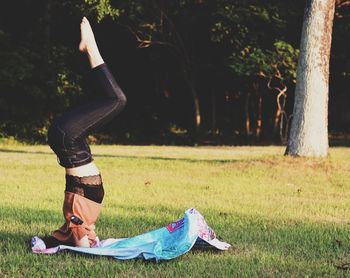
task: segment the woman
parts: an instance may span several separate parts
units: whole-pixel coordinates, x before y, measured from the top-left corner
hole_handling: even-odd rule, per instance
[[[99,52],[89,21],[84,17],[80,25],[81,33],[81,41],[79,47],[80,51],[86,53],[90,63],[91,69],[91,79],[99,87],[101,98],[95,101],[71,110],[56,118],[54,120],[48,131],[48,141],[50,146],[57,156],[60,165],[64,167],[66,172],[66,185],[63,211],[65,222],[61,228],[53,232],[52,236],[47,237],[43,240],[48,248],[62,244],[84,247],[90,247],[97,237],[94,231],[94,225],[99,215],[104,194],[104,190],[100,173],[93,161],[90,149],[86,141],[86,137],[90,132],[99,128],[119,113],[124,107],[126,103],[126,98],[104,62]]]

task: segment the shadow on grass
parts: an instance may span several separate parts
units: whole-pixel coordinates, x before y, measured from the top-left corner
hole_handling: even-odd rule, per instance
[[[6,149],[0,148],[0,152],[9,153],[16,153],[33,154],[38,154],[53,155],[53,153],[42,151],[26,151],[22,150]]]
[[[154,156],[147,156],[125,155],[121,155],[101,154],[93,154],[93,157],[111,158],[130,159],[136,159],[153,160],[174,161],[180,161],[198,163],[196,162],[211,163],[218,164],[231,163],[243,161],[244,160],[232,159],[204,159],[182,158],[174,158],[170,157]],[[22,150],[4,149],[0,149],[0,152],[9,153],[31,154],[33,154],[54,155],[54,153],[41,151],[26,151]],[[249,160],[252,161],[254,160]]]
[[[114,158],[129,159],[137,159],[152,160],[173,161],[180,161],[194,163],[207,163],[216,164],[233,163],[238,162],[244,160],[232,159],[203,159],[183,158],[162,157],[158,156],[142,156],[122,155],[115,155],[99,154],[95,154],[94,157]]]

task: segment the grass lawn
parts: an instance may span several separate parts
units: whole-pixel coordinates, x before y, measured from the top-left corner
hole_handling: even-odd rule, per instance
[[[103,211],[97,223],[97,232],[100,238],[133,236],[165,225],[181,217],[187,208],[194,207],[201,212],[219,237],[233,245],[227,252],[201,251],[192,251],[172,261],[157,263],[138,260],[120,261],[104,257],[95,257],[72,253],[62,253],[50,256],[31,254],[28,240],[34,235],[45,235],[63,223],[61,211],[64,186],[64,170],[56,163],[56,158],[48,146],[29,146],[0,144],[0,277],[24,276],[29,277],[185,277],[350,277],[350,270],[335,267],[350,262],[350,148],[332,148],[328,159],[312,159],[283,157],[283,147],[183,147],[139,146],[92,146],[96,162],[102,173],[106,192]]]

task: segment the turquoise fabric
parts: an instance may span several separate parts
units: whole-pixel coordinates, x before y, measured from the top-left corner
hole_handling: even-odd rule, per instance
[[[66,246],[62,245],[53,250],[40,248],[39,238],[35,237],[32,242],[32,250],[36,253],[53,253],[64,250],[70,250],[90,254],[108,256],[123,260],[137,258],[142,258],[146,260],[169,260],[177,257],[187,252],[197,243],[201,246],[212,246],[222,250],[228,249],[230,245],[217,239],[213,230],[208,226],[200,213],[193,208],[186,211],[184,217],[177,220],[165,227],[142,234],[134,237],[123,239],[111,239],[100,242],[96,247],[90,248],[85,248]]]

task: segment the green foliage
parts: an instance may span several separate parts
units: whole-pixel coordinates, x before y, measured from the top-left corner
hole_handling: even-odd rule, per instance
[[[283,74],[282,75],[284,79],[291,80],[292,80],[294,83],[296,79],[297,61],[300,53],[299,49],[295,49],[292,45],[286,42],[282,41],[278,41],[274,43],[275,50],[271,53],[273,64],[275,64],[278,68],[282,69]]]
[[[268,60],[267,55],[265,52],[258,48],[253,48],[249,46],[242,50],[238,53],[231,56],[231,61],[232,61],[230,66],[237,75],[242,76],[246,76],[248,77],[256,75],[262,70],[264,71],[269,69],[269,65],[267,63]]]
[[[5,131],[5,134],[14,135],[19,138],[26,138],[32,141],[37,141],[41,142],[46,141],[47,131],[52,113],[66,109],[70,106],[72,100],[76,96],[80,94],[81,90],[79,76],[73,74],[71,69],[65,63],[65,59],[71,55],[72,51],[63,46],[58,44],[52,46],[48,49],[44,47],[38,49],[34,44],[28,47],[28,42],[22,45],[14,43],[12,38],[3,32],[0,32],[0,58],[2,62],[0,70],[0,91],[2,92],[0,100],[0,107],[3,115],[6,119],[2,121],[1,130]]]
[[[86,4],[90,5],[89,6],[89,10],[94,12],[97,16],[97,21],[99,22],[104,18],[107,16],[112,17],[110,18],[114,19],[118,18],[123,11],[115,8],[111,5],[110,0],[84,0]]]
[[[238,76],[253,77],[261,74],[271,76],[276,73],[276,67],[283,71],[284,78],[289,79],[295,79],[296,69],[296,60],[299,52],[289,43],[278,38],[279,31],[285,27],[286,22],[278,2],[271,0],[268,4],[257,1],[228,1],[222,0],[216,2],[217,8],[214,13],[215,19],[212,29],[212,40],[217,43],[225,43],[231,45],[231,53],[229,61],[229,66]]]
[[[269,78],[271,78],[276,75],[276,71],[279,71],[282,79],[286,81],[288,80],[294,82],[296,77],[296,73],[297,61],[299,53],[298,49],[293,48],[293,46],[283,41],[275,41],[273,50],[265,50],[249,46],[245,48],[238,53],[234,53],[231,57],[231,63],[230,67],[237,75],[246,77],[259,76],[263,76]]]
[[[272,34],[278,30],[283,28],[285,24],[285,20],[281,16],[279,7],[272,0],[267,4],[260,1],[218,0],[220,1],[215,1],[215,8],[213,11],[213,15],[214,21],[212,25],[212,40],[219,43],[225,43],[230,44],[232,48],[238,50],[250,46],[256,47],[260,44],[264,43],[264,40],[269,38],[267,31]]]
[[[31,61],[34,58],[35,54],[25,47],[17,46],[14,47],[12,42],[9,36],[0,30],[0,49],[3,49],[0,53],[1,64],[0,73],[0,85],[2,88],[6,87],[10,87],[22,84],[24,84],[21,82],[28,81],[33,75],[34,66],[35,67]]]
[[[121,76],[120,82],[131,101],[122,116],[123,128],[110,126],[107,133],[118,141],[130,133],[134,143],[147,137],[151,143],[156,136],[159,143],[167,136],[173,136],[171,126],[188,131],[185,142],[192,142],[194,101],[196,96],[202,120],[201,134],[207,135],[210,130],[217,130],[216,135],[229,143],[244,134],[244,109],[240,102],[247,96],[247,89],[257,84],[257,95],[263,96],[267,80],[279,73],[281,81],[287,83],[288,91],[292,91],[296,73],[296,65],[304,3],[273,0],[267,2],[255,0],[210,0],[153,1],[139,0],[125,1],[103,0],[51,0],[47,1],[22,1],[19,6],[19,1],[7,1],[0,11],[1,24],[0,31],[0,134],[44,142],[47,128],[53,117],[75,103],[86,92],[82,77],[88,67],[77,48],[79,37],[79,22],[84,14],[91,21],[103,56],[110,61],[113,70]],[[336,64],[332,69],[342,73],[337,91],[345,87],[349,76],[346,34],[350,28],[345,20],[335,25],[332,60]],[[264,99],[263,129],[270,135],[269,124],[276,104]],[[253,97],[250,109],[253,122],[257,106]]]

